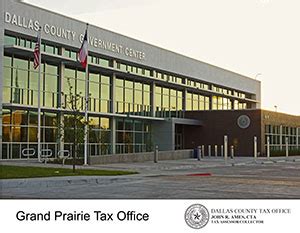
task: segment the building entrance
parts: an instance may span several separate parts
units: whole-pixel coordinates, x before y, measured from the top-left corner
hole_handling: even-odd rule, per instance
[[[183,129],[182,125],[177,125],[176,123],[175,128],[175,150],[180,150],[184,148],[183,143]]]

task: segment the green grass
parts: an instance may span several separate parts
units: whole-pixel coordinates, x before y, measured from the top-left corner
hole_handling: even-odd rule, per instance
[[[80,169],[76,169],[76,173],[73,173],[72,169],[62,168],[57,168],[35,167],[26,167],[14,166],[0,165],[0,179],[4,179],[27,178],[47,177],[70,176],[115,176],[124,175],[137,174],[136,172],[126,171],[103,170],[96,170]]]

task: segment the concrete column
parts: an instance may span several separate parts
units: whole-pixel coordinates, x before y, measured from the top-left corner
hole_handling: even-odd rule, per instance
[[[156,74],[156,70],[151,71],[153,72],[153,78],[156,78],[157,72]]]
[[[287,137],[285,137],[285,143],[286,153],[286,157],[290,156],[289,155],[289,138]]]
[[[224,137],[224,156],[225,162],[227,162],[228,154],[228,137],[226,134]]]
[[[110,92],[110,112],[114,114],[115,112],[116,114],[116,107],[115,103],[116,97],[115,89],[116,79],[116,75],[115,73],[111,76],[110,80],[111,81]],[[111,131],[111,153],[114,154],[116,153],[116,117],[112,117],[110,121]],[[114,61],[115,63],[115,60]]]
[[[61,62],[59,68],[59,73],[58,90],[58,94],[59,92],[58,99],[58,107],[66,106],[65,100],[63,95],[62,94],[64,91],[64,80],[63,82],[64,77],[65,65],[63,62]],[[61,48],[61,53],[64,53],[65,48]],[[64,94],[66,94],[65,92]]]
[[[209,110],[212,110],[213,103],[212,102],[212,96],[210,96],[209,99],[210,103],[209,101]]]
[[[280,150],[282,150],[283,146],[282,137],[283,131],[283,127],[284,126],[280,125]]]
[[[186,110],[187,104],[186,105],[187,101],[187,90],[186,88],[183,92],[183,104],[182,102],[183,106],[183,112],[187,111]]]
[[[205,147],[206,146],[202,145],[202,155],[204,158],[205,154]]]
[[[225,156],[224,155],[224,147],[225,146],[221,145],[221,157]]]
[[[59,72],[58,91],[58,107],[61,108],[64,106],[66,106],[65,99],[65,95],[62,94],[64,90],[64,78],[65,64],[62,62],[61,61],[59,68]],[[60,139],[58,143],[58,150],[64,150],[64,140],[65,142],[64,133],[64,116],[63,112],[59,112],[58,115],[60,128],[59,129]],[[64,54],[65,48],[62,47],[60,53],[63,54]]]
[[[300,143],[299,140],[300,133],[299,135],[300,132],[300,128],[296,128],[296,143],[298,150],[300,146],[299,143]]]
[[[153,134],[152,137],[153,141],[153,145],[158,145],[160,151],[169,151],[174,150],[175,146],[175,123],[171,121],[153,121],[152,126],[152,130]]]
[[[234,159],[234,146],[232,144],[231,149],[231,159]]]
[[[4,9],[4,2],[6,1],[0,1],[0,13],[1,11],[0,20],[0,60],[0,159],[2,159],[2,118],[3,114],[2,109],[2,104],[3,82],[3,77],[4,79],[3,72],[3,68],[4,48]]]
[[[60,137],[58,143],[58,151],[63,150],[64,150],[64,140],[65,142],[64,133],[64,114],[61,112],[58,113],[58,118],[60,122],[59,121],[60,127],[58,130],[59,130]]]
[[[211,145],[208,145],[208,156],[211,157]]]
[[[156,86],[155,82],[153,82],[151,83],[150,92],[151,90],[150,96],[151,94],[150,98],[151,112],[151,116],[154,117],[156,116],[156,110],[155,101],[156,103],[155,96],[155,90]]]
[[[231,106],[230,110],[233,110],[234,108],[234,99],[230,99],[229,101],[231,102]],[[254,108],[253,106],[252,108]]]
[[[111,133],[111,154],[116,154],[116,118],[114,117],[113,118],[112,117],[110,121]]]
[[[171,131],[171,136],[172,150],[176,151],[175,150],[175,133],[176,129],[174,128],[176,128],[176,124],[172,121],[171,128],[172,126]]]
[[[201,159],[201,148],[199,145],[197,148],[197,160],[200,161]]]
[[[256,162],[257,156],[257,138],[255,135],[254,140],[254,159]]]
[[[113,74],[110,78],[110,102],[109,104],[110,108],[110,112],[112,113],[116,113],[116,92],[115,94],[116,86],[116,75],[114,72]]]
[[[267,140],[267,158],[270,159],[270,138],[268,135]]]
[[[151,116],[154,117],[156,116],[156,98],[155,93],[156,85],[155,81],[153,81],[150,86],[151,95],[150,98],[151,112]],[[157,74],[156,70],[153,70],[153,78],[156,78]]]
[[[114,59],[112,62],[112,67],[115,69],[117,69],[117,61]]]
[[[158,163],[158,157],[159,149],[157,145],[155,146],[154,157],[154,163]]]
[[[219,156],[218,155],[218,147],[219,146],[215,145],[215,157]]]

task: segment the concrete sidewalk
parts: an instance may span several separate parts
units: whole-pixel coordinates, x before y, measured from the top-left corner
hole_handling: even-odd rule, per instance
[[[234,160],[228,159],[227,165],[222,158],[211,157],[199,161],[193,159],[170,161],[160,161],[156,164],[152,162],[116,164],[112,164],[89,167],[82,166],[81,169],[96,169],[131,170],[140,172],[139,174],[119,176],[86,176],[64,177],[55,177],[24,179],[0,180],[0,198],[37,199],[35,198],[52,199],[138,199],[142,198],[159,199],[182,199],[233,198],[241,199],[250,198],[300,198],[300,162],[292,162],[300,157],[290,157],[287,162],[284,158],[268,159],[259,159],[255,162],[252,158],[237,158]],[[5,162],[5,164],[15,165],[53,167],[62,167],[58,165],[51,164],[47,165],[34,163]],[[209,175],[202,176],[204,173]]]
[[[107,164],[105,165],[93,165],[94,168],[104,169],[127,170],[136,171],[142,174],[162,174],[184,170],[190,169],[192,173],[193,169],[204,168],[225,167],[236,166],[248,166],[260,164],[272,164],[281,162],[286,163],[300,162],[300,156],[293,156],[288,158],[284,157],[276,157],[268,159],[264,157],[265,158],[257,158],[255,161],[253,157],[235,157],[234,159],[228,158],[227,162],[221,157],[207,157],[203,158],[199,161],[195,159],[176,160],[160,161],[157,163],[152,162],[130,163]]]
[[[191,169],[191,170],[199,168],[208,168],[219,167],[251,165],[258,164],[288,163],[296,162],[300,162],[300,156],[292,156],[288,157],[273,157],[269,159],[264,157],[258,158],[255,161],[253,157],[236,157],[232,159],[229,157],[226,162],[223,157],[204,157],[199,161],[196,159],[170,160],[158,161],[158,163],[155,163],[152,161],[129,163],[121,163],[94,165],[90,165],[86,166],[82,165],[76,165],[76,169],[103,170],[115,170],[134,171],[138,172],[142,174],[159,174],[171,171]],[[0,164],[5,165],[31,167],[60,168],[65,168],[72,169],[72,165],[51,164],[51,163],[44,164],[33,160],[26,160],[20,161],[16,160],[14,161],[1,161]]]
[[[256,163],[259,164],[267,163],[286,162],[300,162],[300,156],[280,157],[271,157],[269,160],[265,157],[259,157],[255,161],[253,157],[234,157],[234,159],[228,158],[226,163],[223,157],[213,157],[204,157],[199,161],[193,158],[189,159],[175,160],[161,160],[156,163],[152,161],[141,162],[125,163],[115,163],[111,164],[91,165],[86,166],[82,165],[76,165],[76,169],[90,169],[113,170],[117,169],[128,170],[132,170],[136,171],[136,169],[140,170],[141,172],[149,170],[176,170],[182,168],[204,167],[225,166],[240,165]],[[35,160],[12,160],[10,161],[0,161],[0,164],[4,165],[21,166],[41,167],[58,168],[67,168],[72,169],[72,165],[66,165],[47,163],[48,164],[40,163]]]
[[[78,185],[86,185],[90,184],[93,185],[97,184],[101,185],[117,183],[126,183],[143,177],[160,176],[185,174],[189,173],[192,174],[208,168],[223,168],[235,166],[252,166],[282,163],[292,163],[300,161],[300,156],[287,157],[281,157],[273,158],[269,160],[265,158],[259,158],[255,162],[253,158],[247,157],[240,157],[232,159],[229,158],[226,163],[222,157],[206,157],[198,161],[197,159],[175,160],[160,161],[157,163],[152,162],[130,163],[109,164],[105,165],[81,166],[76,166],[76,169],[86,169],[109,170],[117,170],[136,171],[140,174],[116,176],[82,176],[60,177],[31,178],[29,179],[18,179],[0,180],[0,186],[2,189],[13,188],[31,187],[35,189],[54,187],[58,187]],[[58,164],[42,164],[35,161],[7,161],[5,162],[1,162],[0,164],[7,165],[39,167],[60,168],[72,168],[71,164],[63,166]]]

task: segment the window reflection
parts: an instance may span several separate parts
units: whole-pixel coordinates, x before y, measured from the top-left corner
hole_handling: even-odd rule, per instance
[[[132,153],[137,152],[135,153],[142,152],[151,151],[153,146],[151,140],[151,131],[150,129],[151,125],[147,122],[145,122],[137,120],[129,120],[119,119],[118,118],[117,123],[116,142],[117,142],[116,149],[117,153]]]
[[[121,113],[137,115],[146,116],[150,116],[150,85],[144,83],[117,78],[116,81],[116,102],[115,104],[117,113]]]

